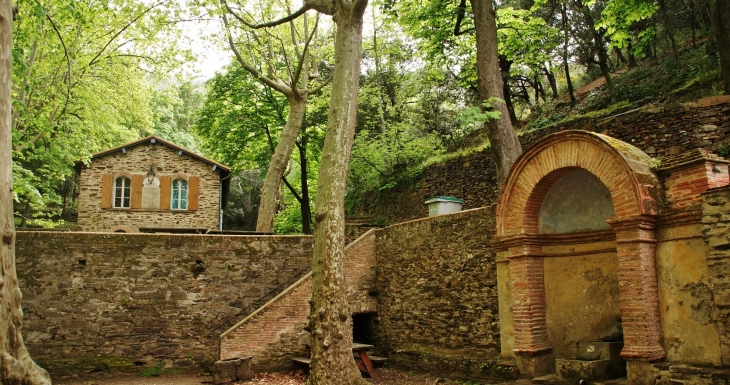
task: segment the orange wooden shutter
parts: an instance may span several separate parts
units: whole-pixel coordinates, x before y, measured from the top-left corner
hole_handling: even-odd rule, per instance
[[[170,210],[171,201],[171,176],[160,176],[160,209]]]
[[[102,208],[112,208],[113,189],[112,182],[113,182],[111,174],[103,174],[102,177],[101,200],[101,204]]]
[[[131,184],[131,209],[137,209],[141,208],[142,198],[142,191],[144,175],[132,175]]]
[[[188,210],[198,210],[199,192],[199,177],[195,176],[190,176],[188,183]]]

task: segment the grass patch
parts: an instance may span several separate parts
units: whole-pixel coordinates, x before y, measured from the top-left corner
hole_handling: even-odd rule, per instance
[[[541,120],[537,119],[530,122],[526,127],[525,131],[518,133],[518,136],[525,134],[534,132],[550,126],[561,125],[581,120],[601,118],[609,116],[632,105],[627,99],[618,103],[611,105],[606,108],[594,111],[590,111],[585,113],[568,115],[559,120],[555,118]]]
[[[139,373],[141,377],[157,377],[163,375],[171,375],[178,374],[184,372],[184,369],[176,368],[164,368],[161,362],[157,365],[141,369]]]

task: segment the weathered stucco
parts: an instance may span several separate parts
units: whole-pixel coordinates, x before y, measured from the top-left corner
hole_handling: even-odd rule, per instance
[[[682,362],[700,365],[721,365],[721,360],[719,339],[711,289],[709,285],[709,271],[707,263],[707,246],[701,237],[701,225],[696,223],[687,225],[665,228],[658,231],[657,263],[660,309],[662,317],[662,334],[665,350],[667,354],[666,360],[670,362]]]
[[[617,260],[615,252],[600,252],[609,249],[615,249],[614,242],[603,242],[581,246],[584,250],[574,251],[577,245],[564,245],[552,248],[552,252],[565,256],[545,257],[544,264],[546,303],[546,316],[548,332],[548,339],[552,347],[555,358],[576,358],[575,347],[577,343],[602,340],[615,333],[620,322],[620,315]]]
[[[611,217],[615,214],[610,192],[602,182],[587,170],[578,170],[570,173],[558,181],[547,194],[540,210],[539,227],[539,232],[545,234],[563,234],[577,231],[598,230],[605,230],[610,229],[610,225],[606,222],[607,218]]]

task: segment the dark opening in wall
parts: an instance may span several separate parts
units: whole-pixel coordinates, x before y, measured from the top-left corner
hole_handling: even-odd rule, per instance
[[[374,325],[377,324],[377,313],[365,313],[353,314],[353,342],[367,344],[372,344],[375,342]]]

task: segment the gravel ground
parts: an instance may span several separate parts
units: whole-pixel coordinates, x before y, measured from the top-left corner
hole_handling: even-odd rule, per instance
[[[212,384],[212,377],[195,373],[189,374],[164,375],[157,377],[144,378],[137,375],[133,376],[128,375],[112,377],[104,377],[89,379],[74,379],[70,378],[54,381],[55,384],[74,385],[189,385]],[[434,384],[447,385],[455,385],[464,383],[407,373],[391,369],[377,369],[378,379],[366,379],[374,385],[430,385]],[[304,385],[306,381],[306,375],[301,371],[276,373],[257,374],[252,381],[234,383],[238,385]]]

